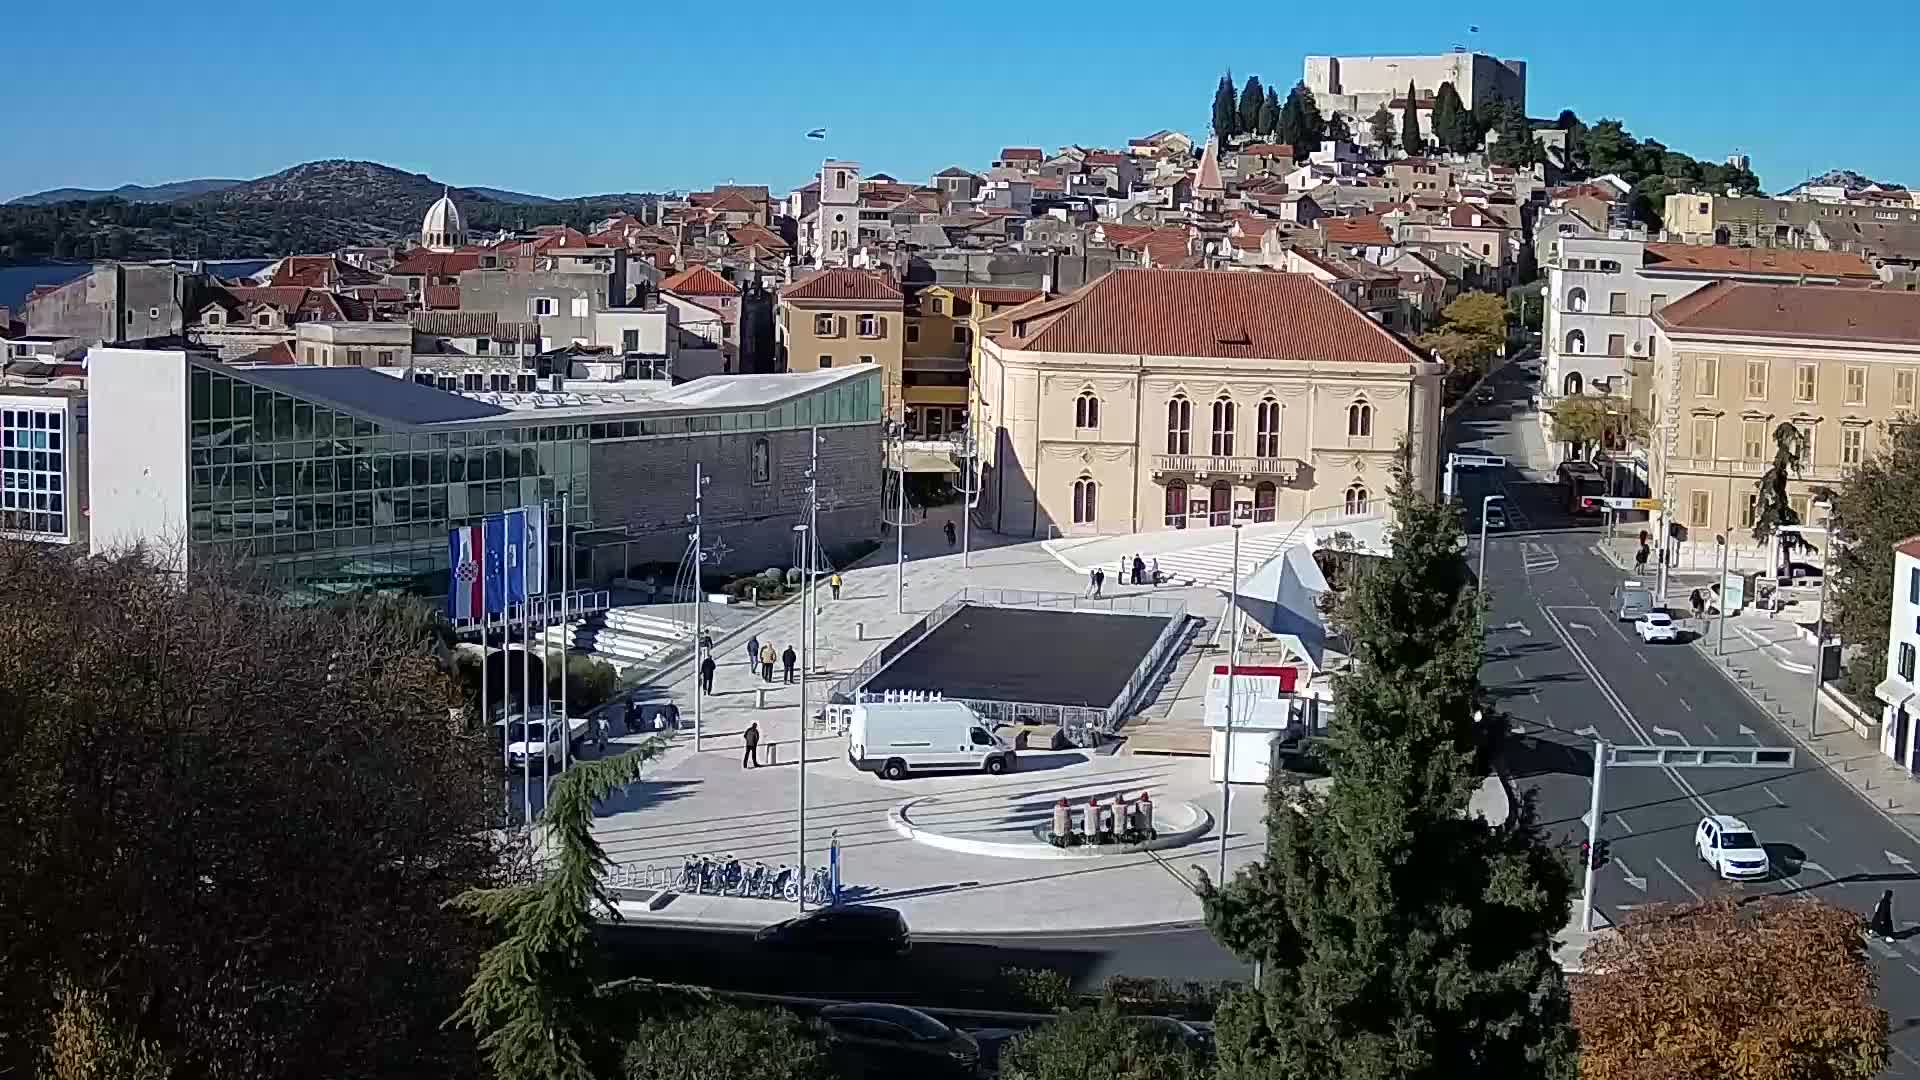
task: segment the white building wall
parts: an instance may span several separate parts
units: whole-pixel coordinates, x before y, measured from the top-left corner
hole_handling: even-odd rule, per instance
[[[1885,695],[1897,700],[1912,689],[1914,680],[1905,678],[1898,667],[1903,642],[1920,652],[1920,559],[1895,549],[1888,644],[1882,688],[1892,693]],[[1906,701],[1904,706],[1889,703],[1883,710],[1881,736],[1882,752],[1903,763],[1911,770],[1915,769],[1914,746],[1920,735],[1920,699]],[[1904,725],[1905,747],[1897,745]],[[1901,724],[1899,713],[1903,707],[1906,714],[1906,724]]]
[[[188,529],[188,354],[182,350],[95,348],[88,354],[89,420],[90,552],[99,553],[141,543],[175,559],[184,567]]]

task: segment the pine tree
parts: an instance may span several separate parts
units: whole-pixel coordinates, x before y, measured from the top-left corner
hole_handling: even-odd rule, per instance
[[[1519,168],[1529,168],[1541,159],[1541,150],[1533,135],[1531,126],[1524,109],[1517,102],[1502,102],[1498,110],[1499,121],[1498,140],[1491,149],[1489,156],[1494,163]]]
[[[1481,598],[1463,554],[1455,512],[1412,491],[1403,467],[1393,493],[1392,556],[1351,584],[1337,614],[1354,666],[1334,682],[1336,718],[1326,754],[1333,786],[1321,796],[1279,779],[1269,794],[1266,856],[1221,887],[1202,881],[1208,928],[1238,956],[1263,962],[1261,982],[1231,994],[1216,1017],[1221,1080],[1377,1080],[1475,1075],[1570,1079],[1576,1071],[1567,986],[1551,950],[1568,917],[1571,885],[1565,864],[1545,843],[1526,803],[1498,826],[1469,813],[1469,800],[1486,776],[1485,701],[1477,678],[1482,656]]]
[[[1265,95],[1259,76],[1253,75],[1248,77],[1239,95],[1237,110],[1237,132],[1241,134],[1254,134],[1260,132],[1260,112],[1265,102]]]
[[[1260,115],[1260,122],[1258,126],[1258,133],[1270,137],[1276,136],[1279,130],[1282,106],[1276,89],[1271,86],[1267,88]]]
[[[1307,149],[1303,144],[1304,119],[1297,96],[1290,94],[1281,108],[1276,135],[1278,141],[1293,147],[1297,156]]]
[[[1471,120],[1457,91],[1451,82],[1442,82],[1436,93],[1432,119],[1434,141],[1447,150],[1457,153],[1465,153],[1471,149],[1472,139],[1470,128]]]
[[[1290,92],[1289,99],[1298,103],[1299,129],[1293,142],[1302,153],[1318,149],[1325,136],[1326,125],[1313,94],[1301,81]]]
[[[1390,158],[1394,141],[1394,120],[1386,105],[1382,104],[1369,119],[1369,127],[1373,143],[1379,150],[1383,158]]]
[[[590,1080],[615,1074],[620,1052],[619,1035],[635,1019],[631,1008],[607,993],[601,954],[595,940],[596,912],[610,905],[604,881],[610,861],[592,832],[593,805],[637,780],[644,764],[659,752],[660,744],[651,740],[634,751],[609,758],[578,762],[555,782],[541,819],[552,864],[537,882],[462,892],[450,905],[495,926],[506,936],[484,954],[452,1023],[473,1029],[496,1080]]]
[[[1221,76],[1214,99],[1212,121],[1214,134],[1223,141],[1237,134],[1237,120],[1238,116],[1234,83],[1230,71]]]
[[[1410,156],[1417,155],[1423,152],[1424,144],[1417,115],[1416,89],[1411,81],[1407,91],[1401,126],[1401,139],[1402,149]]]
[[[1353,135],[1345,115],[1339,112],[1335,112],[1328,118],[1324,136],[1325,140],[1342,143],[1353,143]]]

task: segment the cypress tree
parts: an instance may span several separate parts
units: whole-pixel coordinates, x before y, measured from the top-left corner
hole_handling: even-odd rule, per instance
[[[1302,152],[1318,149],[1324,137],[1326,125],[1313,94],[1301,81],[1290,92],[1290,100],[1298,102],[1299,128],[1293,141]]]
[[[1324,135],[1325,140],[1346,143],[1351,143],[1353,139],[1352,131],[1344,114],[1335,112],[1328,118]]]
[[[1259,133],[1270,137],[1276,135],[1279,129],[1282,106],[1276,89],[1269,85],[1262,105],[1259,124],[1257,129]]]
[[[1303,128],[1304,122],[1297,95],[1290,94],[1281,108],[1277,128],[1277,141],[1293,146],[1297,156],[1302,150]]]
[[[1381,104],[1368,120],[1372,140],[1383,158],[1390,158],[1394,139],[1394,123],[1392,115],[1385,104]]]
[[[1424,143],[1418,121],[1415,85],[1410,81],[1406,96],[1401,128],[1401,137],[1402,149],[1409,155],[1418,155],[1424,150]]]
[[[1241,134],[1254,134],[1261,130],[1259,124],[1261,109],[1265,102],[1265,96],[1261,81],[1257,75],[1249,76],[1239,95],[1237,110],[1237,131]]]
[[[1458,153],[1467,152],[1471,147],[1470,121],[1463,103],[1452,83],[1444,81],[1436,92],[1432,121],[1434,140],[1447,150]]]
[[[1216,89],[1213,105],[1212,125],[1215,135],[1223,141],[1237,133],[1237,105],[1233,80],[1230,71],[1222,75]]]
[[[1263,962],[1259,985],[1230,994],[1216,1017],[1221,1080],[1430,1080],[1471,1075],[1572,1080],[1576,1048],[1566,983],[1551,951],[1569,916],[1571,884],[1567,866],[1545,843],[1526,803],[1499,825],[1470,814],[1468,802],[1487,774],[1486,704],[1477,678],[1482,659],[1481,599],[1463,553],[1455,513],[1412,490],[1403,466],[1392,494],[1391,556],[1357,577],[1341,601],[1337,621],[1348,643],[1353,668],[1334,679],[1335,714],[1328,749],[1332,788],[1318,796],[1278,778],[1269,794],[1266,855],[1222,886],[1202,881],[1209,930],[1243,959]]]

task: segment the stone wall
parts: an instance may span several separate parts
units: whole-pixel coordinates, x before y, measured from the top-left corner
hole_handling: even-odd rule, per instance
[[[711,479],[704,492],[705,542],[710,549],[717,539],[727,550],[716,566],[720,574],[742,574],[795,565],[793,525],[803,522],[806,506],[809,431],[697,435],[670,440],[609,441],[592,445],[592,520],[598,530],[628,529],[624,538],[608,532],[596,538],[602,550],[593,560],[593,575],[603,583],[626,566],[647,562],[677,562],[686,552],[694,464],[698,461]],[[882,466],[879,425],[823,428],[819,457],[822,501],[819,523],[824,551],[879,537]],[[769,444],[769,480],[753,483],[753,446],[761,438]]]

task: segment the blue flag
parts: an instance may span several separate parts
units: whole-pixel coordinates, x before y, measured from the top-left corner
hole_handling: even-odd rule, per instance
[[[526,527],[527,516],[524,509],[514,509],[506,512],[504,516],[506,562],[505,567],[507,596],[509,604],[524,604],[527,598],[526,549],[527,538]]]
[[[486,610],[489,614],[499,615],[505,612],[507,605],[505,550],[505,520],[503,515],[492,515],[484,519],[485,585],[484,589]]]

